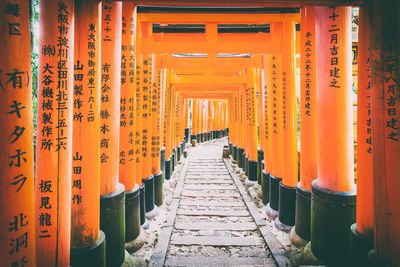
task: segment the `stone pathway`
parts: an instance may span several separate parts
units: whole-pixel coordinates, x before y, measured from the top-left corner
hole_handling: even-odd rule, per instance
[[[273,254],[265,242],[268,235],[263,229],[265,222],[239,180],[236,176],[228,162],[222,159],[222,148],[224,143],[220,141],[211,141],[188,149],[188,157],[177,184],[171,204],[171,208],[161,233],[153,255],[150,262],[150,266],[278,266]]]

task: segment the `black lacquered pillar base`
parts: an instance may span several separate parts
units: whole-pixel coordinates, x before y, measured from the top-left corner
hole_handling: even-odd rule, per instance
[[[140,187],[140,223],[142,227],[145,227],[145,225],[147,221],[145,216],[146,210],[146,205],[145,207],[146,202],[145,195],[145,186],[143,183]]]
[[[196,141],[197,143],[197,135],[196,134],[192,134],[190,138],[190,142],[193,143],[193,141]]]
[[[258,149],[257,160],[257,181],[260,186],[262,183],[261,179],[262,179],[261,175],[262,169],[262,162],[264,158],[264,151],[260,149]]]
[[[274,176],[274,175],[270,173],[269,192],[269,202],[267,205],[267,213],[269,217],[274,218],[278,216],[279,212],[279,185],[282,179],[283,178],[278,178]]]
[[[264,205],[267,205],[269,201],[269,192],[270,174],[266,172],[264,171],[266,170],[262,170],[262,186],[261,184],[262,192],[262,201]]]
[[[176,148],[176,161],[179,162],[180,160],[181,152],[181,148],[182,147],[178,146]]]
[[[232,146],[232,159],[236,162],[237,162],[237,158],[236,160],[237,154],[237,147],[233,145]]]
[[[171,158],[171,175],[172,173],[175,169],[176,161],[176,150],[177,149],[173,148],[173,152]]]
[[[373,237],[369,238],[366,236],[357,231],[356,223],[355,223],[351,225],[350,230],[350,238],[351,258],[352,266],[372,266],[372,265],[368,256],[369,251],[373,250],[374,248],[374,241]],[[372,232],[370,236],[373,236]]]
[[[318,180],[313,180],[312,185],[311,210],[311,249],[314,255],[325,264],[329,266],[351,266],[350,261],[350,226],[355,222],[356,216],[356,191],[344,192],[336,192],[322,188],[318,184]]]
[[[152,211],[154,208],[155,197],[154,194],[154,177],[152,174],[149,178],[145,179],[142,180],[145,190],[145,211],[146,213]]]
[[[233,149],[233,158],[238,165],[239,162],[239,150],[238,152],[239,148],[236,146],[234,146]]]
[[[219,138],[221,138],[225,137],[225,130],[220,130],[220,134]]]
[[[244,171],[246,176],[249,176],[249,171],[248,173],[249,169],[249,159],[247,155],[245,155],[244,160]]]
[[[284,185],[281,180],[279,187],[279,214],[275,221],[275,224],[277,228],[283,231],[289,232],[295,224],[296,204],[296,187],[292,187]]]
[[[229,155],[232,155],[233,153],[233,144],[229,142],[228,144],[229,148]]]
[[[250,181],[255,182],[257,181],[257,161],[248,160],[248,177]]]
[[[185,128],[185,138],[184,136],[185,143],[187,143],[189,139],[189,128]]]
[[[165,180],[170,180],[171,176],[171,156],[169,159],[165,161],[165,172],[164,177],[165,175]]]
[[[165,147],[162,147],[160,153],[160,167],[162,174],[162,179],[164,183],[165,177],[165,159],[166,161],[165,156]]]
[[[208,135],[208,141],[212,140],[212,133],[210,132],[206,134]]]
[[[161,173],[154,175],[154,202],[157,207],[162,206],[163,202],[163,172],[159,172]]]
[[[70,248],[70,267],[80,267],[93,266],[106,267],[106,255],[105,236],[104,232],[100,231],[98,240],[90,247],[80,248]]]
[[[184,141],[180,143],[180,154],[182,157],[183,153],[184,149],[185,151],[185,142]]]
[[[308,190],[301,187],[299,182],[296,188],[296,216],[295,231],[298,236],[305,240],[310,240],[311,216],[311,191]]]
[[[130,191],[125,192],[125,242],[129,242],[135,239],[139,236],[141,231],[140,214],[140,191],[139,186],[137,186]]]
[[[106,237],[106,260],[107,266],[119,266],[123,263],[125,256],[125,190],[124,186],[120,183],[118,183],[116,191],[110,194],[100,196],[100,228],[104,233]]]
[[[238,166],[243,169],[244,167],[244,148],[240,148],[239,146],[238,151]]]
[[[197,143],[201,143],[201,134],[199,133],[200,134],[196,134],[196,141]]]

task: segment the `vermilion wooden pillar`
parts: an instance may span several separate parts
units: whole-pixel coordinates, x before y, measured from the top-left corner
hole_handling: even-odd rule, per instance
[[[207,139],[210,140],[211,140],[212,122],[212,103],[209,99],[207,102],[208,107],[207,108]]]
[[[164,119],[164,129],[165,151],[165,178],[166,180],[170,180],[171,172],[171,137],[171,87],[170,80],[171,70],[167,69],[165,73],[165,96]],[[193,122],[192,120],[192,124],[193,126]]]
[[[296,186],[298,182],[298,163],[297,140],[297,111],[295,85],[295,22],[284,22],[282,29],[282,89],[282,114],[283,152],[284,168],[282,180],[279,186],[279,216],[275,221],[275,225],[282,230],[289,231],[295,223],[296,197]]]
[[[185,130],[184,128],[185,134],[185,143],[187,143],[189,139],[189,107],[189,99],[185,98],[184,101],[185,112],[184,113],[184,124]]]
[[[119,183],[119,150],[120,106],[121,48],[121,36],[122,2],[109,2],[105,1],[102,5],[101,34],[101,59],[100,118],[100,173],[101,177],[100,192],[100,227],[106,235],[106,255],[107,265],[120,265],[124,261],[125,255],[125,188],[123,184]]]
[[[296,212],[296,220],[294,230],[291,231],[291,241],[297,245],[304,245],[310,238],[311,200],[311,182],[317,178],[317,128],[316,83],[317,66],[316,63],[316,34],[315,7],[310,6],[306,6],[301,9],[301,33],[300,47],[301,51],[300,78],[300,124],[301,122],[300,133],[301,150],[300,157],[300,181],[297,185]]]
[[[270,174],[272,171],[272,164],[273,160],[272,153],[272,136],[271,132],[272,112],[272,90],[269,88],[272,88],[272,77],[270,68],[271,66],[271,55],[263,55],[263,85],[261,97],[263,115],[262,125],[261,123],[260,128],[260,133],[262,130],[265,139],[262,147],[264,158],[264,167],[261,173],[262,197],[262,201],[264,205],[267,205],[269,201],[269,186]]]
[[[197,138],[197,126],[198,108],[198,99],[193,99],[192,101],[193,105],[192,114],[192,124],[191,141],[193,145],[193,140],[196,140]]]
[[[160,57],[157,55],[153,55],[152,76],[153,74],[152,83],[151,101],[152,123],[151,148],[152,169],[152,173],[154,176],[154,189],[155,205],[160,206],[163,201],[163,180],[162,178],[163,174],[161,168],[161,160],[160,156],[161,146],[161,92],[160,79],[161,81]]]
[[[100,101],[100,85],[99,81],[100,73],[100,18],[101,6],[98,1],[75,1],[75,27],[74,56],[73,133],[72,156],[72,194],[71,237],[71,266],[81,266],[93,264],[97,266],[105,266],[106,262],[105,253],[105,235],[100,229],[100,205],[99,201],[100,189]]]
[[[125,239],[126,243],[125,247],[129,252],[133,252],[139,248],[143,242],[139,242],[141,230],[140,223],[140,190],[136,180],[135,163],[137,155],[135,153],[135,126],[136,121],[135,112],[136,101],[135,94],[135,49],[134,36],[135,4],[127,2],[122,5],[121,40],[121,73],[120,113],[119,157],[119,180],[125,187]]]
[[[400,191],[400,181],[399,177],[400,169],[400,147],[399,118],[400,103],[399,96],[400,92],[399,83],[400,71],[399,54],[400,38],[399,23],[400,2],[392,0],[377,1],[373,0],[369,9],[371,61],[372,109],[373,166],[374,178],[374,221],[375,252],[380,262],[376,265],[385,266],[400,266],[400,260]]]
[[[234,128],[230,130],[231,134],[233,132],[234,139],[232,143],[233,143],[233,158],[235,163],[238,164],[239,160],[238,159],[239,139],[239,97],[238,92],[235,92],[234,96],[233,111],[234,124]]]
[[[358,65],[357,116],[357,196],[356,223],[351,226],[351,242],[354,264],[359,263],[363,265],[368,265],[368,253],[374,246],[373,239],[374,217],[373,211],[374,211],[373,163],[372,148],[372,101],[371,97],[372,93],[372,88],[370,79],[371,75],[370,52],[369,46],[370,42],[369,37],[370,33],[368,8],[361,7],[359,15],[358,60]]]
[[[238,106],[239,112],[239,124],[238,135],[239,139],[238,144],[238,164],[239,168],[243,168],[244,166],[244,149],[245,141],[244,143],[245,137],[244,126],[245,122],[244,118],[245,102],[244,88],[241,87],[239,91],[239,108]]]
[[[19,0],[14,2],[2,1],[0,5],[1,16],[0,21],[1,26],[0,35],[2,41],[0,45],[2,56],[0,63],[0,88],[1,104],[0,119],[2,123],[2,130],[0,136],[1,159],[0,196],[0,227],[1,231],[0,240],[0,258],[3,266],[36,266],[35,223],[36,219],[34,207],[34,162],[33,139],[32,94],[30,55],[31,50],[30,43],[29,2]],[[53,73],[57,73],[54,68]]]
[[[278,217],[279,203],[279,184],[283,176],[283,138],[282,105],[282,86],[281,79],[282,75],[281,56],[279,55],[275,54],[270,56],[267,67],[269,70],[268,74],[270,75],[272,83],[268,92],[271,97],[271,127],[270,127],[272,139],[272,150],[271,152],[273,156],[272,171],[270,174],[269,195],[269,202],[267,205],[267,214],[272,218]]]
[[[257,155],[257,181],[259,185],[262,185],[262,166],[264,158],[264,150],[263,150],[265,146],[265,132],[263,128],[264,124],[263,99],[263,86],[264,84],[262,72],[262,68],[258,68],[257,71],[257,85],[256,89],[257,101],[257,122],[258,136],[257,136],[259,141]]]
[[[340,265],[347,264],[349,253],[349,243],[350,231],[344,229],[349,229],[350,225],[355,222],[355,202],[356,194],[354,182],[353,120],[352,101],[352,71],[351,64],[352,60],[351,53],[352,49],[351,34],[351,7],[316,7],[317,61],[318,70],[317,85],[317,95],[318,179],[312,182],[311,239],[311,246],[313,254],[328,265]]]
[[[141,86],[141,106],[142,118],[141,149],[142,171],[142,181],[144,185],[144,195],[145,205],[144,205],[146,213],[151,212],[154,208],[154,176],[152,175],[152,171],[151,146],[152,118],[151,105],[152,71],[152,59],[151,55],[143,55],[143,60],[141,63],[142,67]],[[151,218],[156,214],[150,214],[150,213],[145,216]]]
[[[250,78],[249,87],[247,91],[248,95],[247,100],[248,98],[248,111],[247,109],[248,117],[248,135],[245,137],[248,141],[248,162],[247,171],[248,175],[247,186],[253,186],[257,181],[257,142],[258,138],[257,137],[257,108],[256,89],[258,80],[257,73],[257,69],[251,68],[249,71]]]
[[[38,126],[36,162],[35,196],[36,200],[36,254],[37,266],[66,266],[70,265],[71,219],[71,183],[72,161],[72,121],[74,64],[73,60],[74,50],[74,18],[73,0],[68,1],[40,1],[40,16],[41,34],[39,44],[40,49],[38,87]],[[20,119],[21,114],[28,111],[28,106],[23,107],[21,102],[16,101],[11,103],[9,107],[9,115]],[[26,165],[28,159],[22,150],[10,155],[10,166]],[[28,29],[16,27],[13,32],[21,30],[28,31]],[[17,180],[24,181],[24,176],[20,176]],[[24,225],[27,222],[21,221]],[[28,236],[26,241],[30,241]],[[23,242],[23,238],[18,242]]]

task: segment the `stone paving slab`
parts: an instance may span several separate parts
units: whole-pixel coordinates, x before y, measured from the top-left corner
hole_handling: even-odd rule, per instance
[[[255,246],[262,245],[261,239],[253,236],[243,237],[226,237],[220,238],[222,237],[200,236],[180,236],[172,235],[171,238],[170,243],[176,245],[194,245],[217,246]]]
[[[201,216],[217,216],[222,217],[226,216],[239,217],[249,216],[251,215],[247,212],[249,211],[237,211],[213,210],[185,210],[179,209],[177,213],[178,215],[182,215]]]
[[[219,192],[203,192],[199,190],[198,191],[192,190],[183,190],[182,194],[181,194],[182,196],[195,197],[212,197],[221,198],[236,197],[240,197],[240,194],[236,192],[221,193]]]
[[[211,185],[193,184],[186,184],[184,187],[184,189],[193,190],[197,190],[195,189],[202,190],[235,190],[236,188],[233,184],[221,185]]]
[[[181,207],[184,206],[195,206],[222,207],[243,207],[244,203],[241,201],[232,201],[228,202],[224,201],[202,200],[193,200],[181,199],[180,203]]]
[[[187,256],[168,256],[164,266],[265,266],[270,265],[274,263],[272,259],[268,258],[254,257],[209,257]]]
[[[176,229],[187,230],[220,230],[241,231],[247,231],[256,230],[257,228],[256,224],[254,223],[224,223],[210,222],[194,223],[176,222],[174,226]]]
[[[231,184],[231,181],[228,179],[219,179],[219,178],[214,180],[206,179],[202,179],[202,180],[195,178],[197,179],[186,178],[185,184]]]

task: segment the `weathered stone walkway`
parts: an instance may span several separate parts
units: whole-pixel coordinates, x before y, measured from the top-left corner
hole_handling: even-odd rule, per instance
[[[278,266],[265,242],[268,235],[261,228],[266,224],[254,204],[250,199],[242,184],[233,172],[230,164],[222,159],[223,141],[215,142],[211,141],[188,149],[188,155],[174,194],[166,224],[163,228],[150,263],[151,266],[267,266]]]

